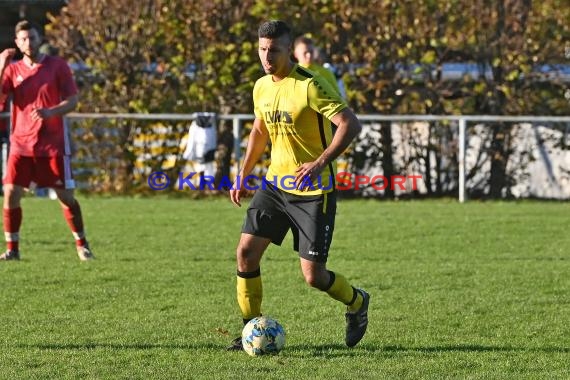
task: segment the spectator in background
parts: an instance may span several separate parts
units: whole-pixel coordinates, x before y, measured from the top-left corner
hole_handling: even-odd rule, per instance
[[[12,128],[10,138],[10,150],[4,179],[3,226],[8,249],[0,256],[0,260],[20,260],[19,233],[22,220],[21,199],[25,188],[29,188],[32,182],[41,187],[54,188],[65,217],[74,237],[79,258],[83,261],[93,259],[93,255],[86,239],[80,205],[73,195],[75,184],[71,173],[69,136],[62,116],[74,109],[78,102],[78,90],[67,62],[58,57],[42,54],[39,50],[41,42],[39,29],[24,19],[15,26],[15,43],[23,55],[23,59],[10,65],[12,57],[17,53],[15,48],[6,49],[0,53],[0,100],[5,100],[8,95],[12,95]]]
[[[198,112],[194,114],[194,119],[190,125],[185,149],[182,156],[185,160],[193,162],[194,169],[199,175],[199,185],[201,190],[205,190],[206,183],[204,181],[205,176],[214,178],[215,172],[215,155],[217,147],[217,114],[210,112]]]
[[[338,73],[338,69],[330,63],[326,62],[322,64],[324,68],[330,70],[335,76],[337,85],[340,93],[343,99],[347,100],[346,89],[345,84],[341,74]]]
[[[322,52],[314,44],[312,39],[303,35],[295,39],[293,45],[293,54],[299,65],[313,71],[318,73],[325,78],[343,99],[347,99],[345,94],[344,85],[340,86],[338,82],[342,83],[342,80],[338,80],[334,72],[323,66],[322,62],[323,58]]]
[[[231,172],[231,161],[234,145],[233,127],[231,121],[225,119],[222,124],[222,129],[219,134],[216,155],[216,165],[215,186],[217,190],[222,182],[222,181],[229,180]],[[229,187],[225,189],[229,191]]]
[[[326,61],[326,56],[322,49],[318,46],[314,46],[314,62],[322,66],[326,69],[332,72],[335,77],[336,82],[340,93],[344,100],[347,100],[346,93],[346,88],[343,81],[342,76],[337,68],[331,63]]]

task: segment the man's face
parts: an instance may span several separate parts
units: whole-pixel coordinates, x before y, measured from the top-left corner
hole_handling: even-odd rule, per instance
[[[313,48],[313,47],[304,43],[298,43],[294,50],[294,55],[295,57],[298,61],[300,65],[308,65],[312,62],[314,53]]]
[[[288,36],[282,36],[276,39],[264,38],[259,38],[259,49],[258,51],[261,63],[266,74],[287,76],[288,72],[283,72],[289,70],[290,54],[290,40]]]
[[[34,29],[29,30],[23,30],[19,31],[16,35],[15,43],[24,56],[29,56],[27,57],[33,58],[37,56],[39,48],[41,44],[39,33]]]

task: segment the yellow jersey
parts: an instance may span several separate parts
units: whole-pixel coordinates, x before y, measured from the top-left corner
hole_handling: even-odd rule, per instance
[[[319,74],[332,85],[339,95],[341,95],[341,93],[335,74],[331,71],[323,66],[316,64],[312,63],[307,66],[305,66],[301,65],[301,66]]]
[[[284,191],[299,195],[314,195],[334,191],[335,184],[336,162],[331,162],[312,183],[304,183],[309,188],[305,191],[296,190],[293,183],[297,169],[301,164],[316,160],[328,146],[332,139],[332,131],[330,119],[348,106],[333,87],[319,74],[301,67],[296,63],[288,76],[275,83],[269,74],[257,80],[253,90],[254,113],[256,117],[263,120],[269,132],[271,143],[271,161],[266,176],[266,180]]]

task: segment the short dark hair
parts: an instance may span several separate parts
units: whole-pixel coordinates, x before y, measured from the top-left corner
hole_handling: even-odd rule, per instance
[[[301,35],[294,40],[293,46],[295,47],[301,43],[309,46],[313,46],[314,44],[313,40],[309,37],[305,35]]]
[[[284,22],[280,20],[273,20],[262,23],[258,30],[258,38],[266,38],[275,39],[285,35],[291,38],[291,30],[288,25]]]
[[[21,31],[28,31],[34,29],[39,33],[37,34],[41,34],[41,30],[38,26],[27,20],[21,20],[16,24],[15,29],[15,34],[16,34]]]

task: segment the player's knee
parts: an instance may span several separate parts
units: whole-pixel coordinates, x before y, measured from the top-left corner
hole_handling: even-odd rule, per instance
[[[4,196],[4,200],[3,204],[4,208],[15,208],[20,206],[20,201],[22,196],[22,192],[23,192],[22,188],[11,184],[5,184],[3,187]]]
[[[239,244],[236,250],[236,254],[238,258],[246,258],[252,255],[252,251],[251,248],[248,247],[243,245],[244,244]]]
[[[4,184],[3,187],[3,191],[5,195],[10,194],[14,192],[14,185],[10,184]]]
[[[55,190],[58,199],[62,205],[63,206],[69,208],[73,207],[75,205],[76,201],[73,191],[66,189],[64,190],[58,189]]]
[[[327,280],[325,279],[320,271],[307,271],[309,272],[304,272],[304,278],[306,283],[310,286],[314,288],[316,288],[320,290],[324,290],[325,289],[327,284],[328,284]]]
[[[247,246],[248,245],[239,244],[236,251],[237,262],[238,266],[238,270],[245,272],[259,268],[261,254],[251,247]]]

